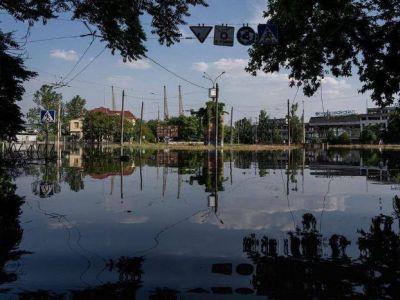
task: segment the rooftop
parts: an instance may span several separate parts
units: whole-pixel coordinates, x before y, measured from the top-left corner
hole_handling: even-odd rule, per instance
[[[121,115],[121,111],[111,110],[109,108],[101,107],[100,107],[90,110],[90,112],[100,112],[106,114],[110,116],[118,115],[119,116]],[[124,110],[124,117],[129,120],[137,120],[136,116],[132,113],[129,111]]]

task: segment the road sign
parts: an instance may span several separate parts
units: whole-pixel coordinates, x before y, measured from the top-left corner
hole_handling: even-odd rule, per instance
[[[234,42],[234,27],[226,26],[220,26],[216,25],[214,29],[214,45],[223,46],[233,46]]]
[[[211,31],[213,27],[211,26],[190,26],[190,28],[193,33],[202,44],[206,39]]]
[[[236,36],[239,43],[245,46],[249,46],[253,44],[255,41],[257,36],[255,32],[251,27],[247,26],[242,26],[238,31]]]
[[[258,43],[265,45],[274,45],[278,44],[279,40],[279,37],[278,28],[276,24],[259,24],[258,27]]]
[[[41,113],[40,118],[42,123],[54,123],[55,121],[55,116],[56,114],[54,110],[41,110]]]

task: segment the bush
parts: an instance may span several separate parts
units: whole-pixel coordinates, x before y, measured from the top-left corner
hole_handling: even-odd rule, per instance
[[[343,132],[337,139],[337,144],[350,144],[351,142],[349,134],[347,132]]]

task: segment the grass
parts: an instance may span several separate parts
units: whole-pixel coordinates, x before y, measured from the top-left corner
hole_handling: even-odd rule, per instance
[[[400,150],[400,145],[396,144],[384,144],[380,145],[374,144],[351,144],[349,145],[329,145],[329,148],[333,148],[352,149],[367,149],[365,150],[376,149],[395,150]]]

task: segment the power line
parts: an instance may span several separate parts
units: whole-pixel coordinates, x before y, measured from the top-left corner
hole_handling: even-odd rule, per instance
[[[150,57],[148,56],[145,57],[152,62],[168,72],[178,78],[194,86],[204,89],[208,90],[209,89],[205,87],[195,83],[181,76],[174,72],[162,65],[161,64]]]
[[[101,54],[105,51],[107,47],[104,47],[92,60],[73,77],[66,83],[64,84],[67,85],[77,77],[89,67]]]
[[[68,77],[76,68],[82,60],[83,58],[86,54],[92,45],[95,40],[95,37],[93,36],[92,40],[79,59],[68,73],[63,77],[62,81],[64,82]]]

